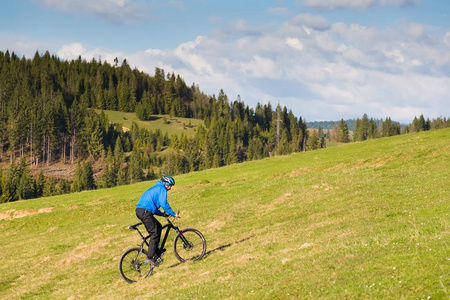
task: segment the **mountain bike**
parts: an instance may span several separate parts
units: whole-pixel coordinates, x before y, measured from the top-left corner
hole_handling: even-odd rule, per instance
[[[169,222],[162,227],[162,232],[166,229],[164,236],[156,251],[158,255],[156,261],[160,266],[164,261],[163,256],[165,251],[164,247],[171,229],[175,229],[176,235],[173,241],[173,249],[175,257],[181,262],[190,261],[196,261],[202,259],[206,252],[206,240],[201,232],[193,228],[180,229],[171,222],[176,218],[165,214],[166,221]],[[144,236],[138,227],[143,223],[138,223],[127,227],[128,229],[137,231],[142,239],[141,244],[136,247],[131,248],[125,251],[120,257],[118,265],[119,271],[124,280],[129,283],[133,283],[152,275],[153,271],[153,266],[145,262],[147,255],[147,251],[143,246],[149,246],[148,241],[151,235]]]

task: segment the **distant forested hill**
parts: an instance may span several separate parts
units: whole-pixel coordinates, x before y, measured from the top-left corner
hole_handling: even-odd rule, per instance
[[[338,125],[340,121],[336,121],[319,121],[307,122],[307,124],[308,128],[312,128],[317,129],[321,128],[325,130],[329,130],[333,129],[334,125]],[[356,119],[346,119],[348,120],[344,120],[348,127],[348,130],[353,131],[354,131],[355,127]],[[374,119],[374,121],[377,127],[384,122],[382,119]],[[399,122],[394,122],[397,123]]]

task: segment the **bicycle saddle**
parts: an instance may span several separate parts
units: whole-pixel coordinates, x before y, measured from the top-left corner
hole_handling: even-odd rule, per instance
[[[137,223],[139,224],[135,224],[128,227],[128,229],[132,229],[136,230],[139,225],[142,225],[142,223]]]

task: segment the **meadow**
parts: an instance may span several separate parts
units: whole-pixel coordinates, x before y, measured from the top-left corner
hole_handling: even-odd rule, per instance
[[[195,128],[204,122],[198,119],[177,117],[172,117],[168,115],[153,115],[149,121],[143,121],[138,118],[134,112],[130,113],[118,111],[104,110],[104,113],[107,115],[110,122],[116,124],[122,124],[125,130],[129,130],[134,122],[141,128],[154,131],[160,129],[163,133],[167,132],[170,138],[174,133],[178,135],[182,132],[189,137],[195,137]],[[101,110],[94,110],[100,115]]]
[[[336,146],[332,148],[276,157],[176,176],[176,185],[169,195],[170,205],[182,215],[176,222],[181,227],[194,227],[203,232],[208,243],[207,255],[202,261],[179,264],[171,250],[173,234],[170,238],[164,264],[155,270],[152,276],[136,284],[127,284],[120,276],[117,269],[118,260],[123,251],[139,243],[138,235],[126,227],[139,222],[134,214],[135,205],[143,192],[153,185],[154,181],[113,188],[4,204],[0,205],[0,250],[2,257],[0,268],[0,299],[306,299],[450,299],[450,129],[443,129]]]

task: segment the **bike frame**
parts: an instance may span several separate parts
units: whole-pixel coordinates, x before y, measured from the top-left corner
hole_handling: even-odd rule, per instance
[[[160,239],[160,246],[157,248],[161,249],[164,248],[166,242],[169,234],[170,230],[173,229],[179,234],[181,232],[178,227],[173,225],[173,224],[167,216],[166,219],[168,223],[163,226],[161,230],[161,234],[165,228],[167,230],[166,231],[162,240],[162,242]],[[142,225],[143,223],[142,222],[131,226],[129,226],[129,229],[133,229],[137,231],[143,240],[140,246],[143,251],[144,249],[144,244],[148,247],[149,245],[148,240],[150,237],[150,235],[144,236],[140,230],[139,230],[138,226]],[[181,237],[184,243],[186,243],[186,241],[183,235],[181,233]]]

